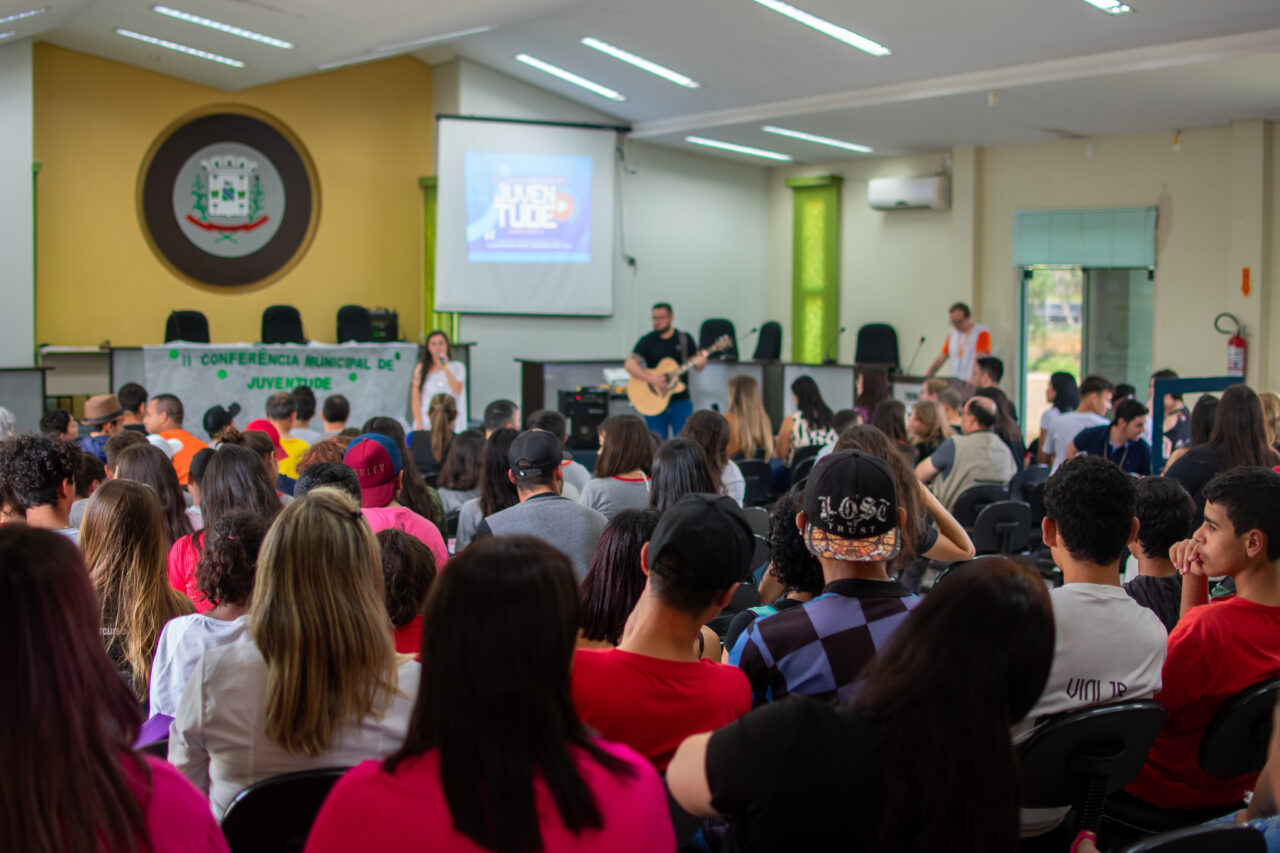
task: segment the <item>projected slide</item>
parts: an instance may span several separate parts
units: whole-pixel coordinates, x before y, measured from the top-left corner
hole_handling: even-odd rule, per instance
[[[467,256],[470,263],[589,263],[591,259],[591,198],[593,167],[591,156],[466,151],[465,156],[466,228]]]

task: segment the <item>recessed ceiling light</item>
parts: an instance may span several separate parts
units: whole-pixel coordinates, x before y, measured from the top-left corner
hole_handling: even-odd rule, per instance
[[[526,54],[522,53],[515,56],[516,60],[560,79],[588,90],[603,97],[616,101],[626,101],[626,96],[610,88]]]
[[[287,41],[186,12],[161,5],[154,5],[151,10],[166,16],[271,46],[284,49],[291,49],[295,46]]]
[[[872,40],[780,0],[755,0],[755,2],[860,50],[877,57],[889,56],[891,52],[889,49]]]
[[[790,161],[794,159],[789,155],[780,153],[697,136],[686,136],[685,141],[694,144],[779,161]]]
[[[233,59],[196,48],[121,28],[115,28],[114,33],[149,44],[189,55],[195,57],[237,68],[245,68],[245,63],[239,60]]]
[[[815,135],[798,131],[774,126],[767,125],[760,128],[764,131],[775,134],[862,153],[870,153],[874,151],[871,147],[843,141],[832,138]]]
[[[423,38],[407,42],[384,46],[373,49],[372,53],[379,53],[411,49],[439,42],[490,31],[493,27],[487,25]]]
[[[1116,15],[1132,13],[1134,11],[1132,7],[1118,0],[1085,0],[1083,1],[1100,10],[1109,14]]]
[[[604,53],[622,61],[684,87],[692,89],[700,88],[700,83],[685,75],[613,45],[592,37],[586,37],[580,40],[582,44]]]

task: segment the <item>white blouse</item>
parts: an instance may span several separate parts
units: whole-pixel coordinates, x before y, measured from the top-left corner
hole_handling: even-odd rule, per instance
[[[424,429],[429,429],[430,422],[428,416],[431,398],[440,393],[449,394],[455,398],[457,413],[454,425],[455,434],[464,431],[467,427],[466,366],[460,361],[449,361],[445,369],[428,373],[426,383],[422,386],[420,396],[420,415]],[[462,390],[454,395],[445,374],[447,370],[454,379],[462,384]],[[417,369],[420,377],[421,365]]]

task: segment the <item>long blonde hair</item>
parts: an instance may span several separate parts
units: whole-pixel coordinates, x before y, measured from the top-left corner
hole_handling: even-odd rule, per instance
[[[926,428],[925,435],[917,435],[914,431],[910,431],[909,439],[912,444],[917,444],[945,440],[953,435],[953,431],[950,425],[946,420],[938,403],[931,400],[920,400],[915,403],[912,414],[913,418]]]
[[[772,447],[772,425],[762,401],[757,381],[749,375],[735,375],[728,381],[728,398],[731,429],[731,444],[739,448],[747,459],[755,458],[758,449]]]
[[[1258,393],[1263,412],[1269,443],[1275,444],[1280,438],[1280,394],[1268,391]]]
[[[455,398],[451,394],[439,393],[432,396],[429,404],[428,417],[430,428],[430,437],[432,453],[435,459],[442,463],[454,435],[453,428],[457,415],[457,406]]]
[[[190,601],[170,586],[167,575],[168,542],[159,498],[152,488],[135,480],[110,480],[97,489],[87,506],[79,539],[89,573],[100,602],[102,631],[107,653],[115,661],[126,663],[132,671],[132,689],[140,701],[147,699],[155,649],[165,622],[194,610]]]
[[[261,546],[251,608],[251,635],[267,664],[265,728],[268,737],[287,751],[314,756],[326,752],[342,726],[359,723],[365,716],[382,716],[396,690],[397,676],[391,624],[384,605],[383,579],[377,543],[356,502],[332,487],[314,489],[282,510]]]

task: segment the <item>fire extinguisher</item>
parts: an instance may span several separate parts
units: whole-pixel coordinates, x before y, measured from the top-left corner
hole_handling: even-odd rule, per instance
[[[1215,329],[1220,333],[1229,335],[1227,350],[1227,376],[1244,377],[1246,368],[1247,344],[1245,339],[1242,335],[1243,328],[1238,319],[1232,314],[1224,312],[1216,316],[1214,321]],[[1223,327],[1222,322],[1225,318],[1234,324],[1234,329]]]

